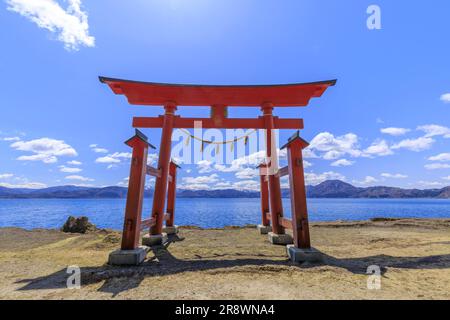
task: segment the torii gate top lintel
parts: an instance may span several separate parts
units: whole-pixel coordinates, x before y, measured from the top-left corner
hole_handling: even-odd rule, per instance
[[[269,102],[277,107],[296,107],[307,106],[311,98],[320,97],[328,87],[335,85],[337,80],[331,80],[315,82],[268,85],[206,85],[174,84],[136,81],[104,77],[99,77],[100,82],[107,84],[115,94],[122,94],[126,96],[130,104],[139,105],[154,105],[159,106],[164,105],[171,101],[180,106],[209,106],[218,105],[234,107],[261,107],[265,102]]]

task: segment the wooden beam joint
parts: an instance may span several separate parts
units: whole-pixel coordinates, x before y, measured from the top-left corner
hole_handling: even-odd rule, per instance
[[[146,171],[147,175],[153,176],[159,178],[161,177],[161,170],[159,169],[157,169],[148,165],[147,164]]]

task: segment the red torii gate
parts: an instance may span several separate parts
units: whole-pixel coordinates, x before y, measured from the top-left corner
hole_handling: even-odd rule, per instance
[[[121,254],[125,254],[138,249],[145,175],[149,174],[156,177],[151,219],[144,220],[142,225],[150,228],[150,233],[143,238],[143,244],[152,245],[164,242],[166,236],[163,232],[163,221],[168,220],[165,227],[171,227],[171,232],[176,232],[173,227],[174,211],[176,166],[171,160],[171,137],[174,128],[194,128],[196,122],[201,121],[202,128],[236,129],[240,128],[259,129],[266,129],[266,157],[273,160],[276,155],[274,129],[303,129],[303,119],[281,119],[273,115],[273,107],[292,107],[307,106],[311,98],[321,96],[329,86],[335,86],[336,80],[280,85],[193,85],[154,83],[99,77],[100,82],[107,84],[115,94],[125,95],[129,103],[135,105],[164,106],[165,114],[158,117],[134,117],[132,125],[136,128],[162,128],[158,167],[154,169],[146,165],[148,147],[152,147],[145,136],[137,130],[135,136],[126,142],[133,150]],[[288,152],[288,166],[279,170],[276,160],[261,166],[261,185],[262,225],[258,227],[261,233],[269,233],[270,242],[277,244],[292,244],[292,238],[285,233],[285,228],[292,228],[294,236],[294,248],[310,249],[304,177],[301,150],[308,145],[297,133],[286,145]],[[281,197],[280,177],[289,174],[292,209],[292,222],[284,218]],[[211,106],[211,118],[185,118],[175,115],[178,106]],[[227,118],[227,107],[260,107],[263,115],[255,119],[247,118]],[[166,195],[169,194],[167,215],[165,209]],[[288,249],[289,255],[294,258],[297,253]],[[129,260],[115,259],[117,263]],[[138,261],[142,258],[140,253]],[[169,182],[171,186],[168,191]]]

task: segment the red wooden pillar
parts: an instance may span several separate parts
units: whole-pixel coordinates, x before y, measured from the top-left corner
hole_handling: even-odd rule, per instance
[[[152,218],[155,218],[155,225],[151,227],[150,232],[151,235],[157,235],[161,234],[165,215],[165,203],[167,191],[170,158],[171,154],[171,142],[174,120],[174,113],[176,109],[175,103],[169,102],[164,105],[165,111],[161,137],[160,150],[158,164],[158,168],[161,172],[160,177],[156,178],[152,212]]]
[[[265,124],[266,132],[266,156],[269,161],[267,171],[268,177],[269,197],[271,217],[272,227],[272,232],[275,234],[284,234],[285,232],[279,221],[282,216],[283,218],[283,212],[281,194],[281,186],[279,177],[277,176],[278,168],[278,162],[276,161],[277,153],[274,133],[275,126],[273,116],[273,103],[264,103],[261,107]]]
[[[175,202],[176,196],[176,180],[177,168],[179,168],[172,160],[170,163],[169,170],[169,174],[171,178],[168,183],[167,206],[167,207],[166,211],[169,216],[169,218],[166,222],[166,226],[169,227],[173,227],[174,225]]]
[[[148,146],[155,148],[147,142],[147,137],[136,129],[136,134],[130,139],[125,142],[128,146],[133,147],[127,197],[121,248],[123,250],[133,250],[139,246],[140,234],[140,228],[144,191],[146,173]]]
[[[290,185],[291,206],[292,216],[292,221],[294,244],[297,248],[307,249],[311,248],[310,239],[308,217],[307,209],[306,194],[303,163],[302,154],[302,150],[308,146],[309,144],[299,136],[299,131],[294,136],[290,138],[288,143],[283,148],[287,147],[288,162]]]
[[[261,202],[262,224],[264,226],[269,226],[270,222],[267,216],[268,215],[266,214],[270,212],[269,201],[269,190],[267,178],[268,178],[267,173],[267,165],[262,163],[259,167],[260,171],[260,186]]]

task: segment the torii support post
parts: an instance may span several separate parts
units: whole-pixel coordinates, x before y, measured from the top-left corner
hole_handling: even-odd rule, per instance
[[[142,213],[144,186],[145,188],[146,166],[148,149],[149,145],[146,138],[143,134],[136,130],[135,136],[125,142],[128,146],[133,147],[127,197],[123,232],[121,250],[130,250],[135,249],[139,246],[140,225]]]
[[[289,141],[285,146],[287,149],[289,176],[290,188],[291,206],[292,218],[293,238],[295,247],[305,249],[309,249],[311,246],[310,241],[308,217],[307,209],[306,194],[303,163],[302,150],[310,145],[306,141],[301,138],[297,132]]]
[[[167,102],[164,106],[165,110],[163,121],[158,166],[157,168],[160,172],[160,176],[156,178],[152,212],[152,218],[155,219],[155,224],[150,229],[150,234],[143,237],[143,244],[151,246],[161,244],[167,240],[167,234],[162,232],[163,224],[165,217],[165,204],[167,192],[171,151],[171,143],[174,121],[174,113],[177,108],[175,103],[171,102]]]
[[[109,263],[115,265],[136,265],[141,263],[145,258],[148,249],[139,246],[139,239],[141,228],[141,221],[145,182],[147,166],[147,156],[149,147],[154,148],[147,140],[146,136],[136,129],[136,134],[130,139],[125,142],[128,146],[133,147],[126,205],[124,222],[121,246],[121,250],[116,250],[109,255]]]
[[[286,246],[288,255],[293,262],[317,262],[323,260],[323,255],[318,251],[311,247],[307,209],[306,192],[303,163],[302,150],[310,145],[306,141],[301,138],[298,131],[294,136],[291,137],[286,145],[281,148],[287,148],[288,165],[290,189],[292,220],[293,238],[294,244]]]
[[[177,171],[180,167],[171,160],[169,167],[169,177],[167,195],[167,205],[166,212],[168,217],[166,221],[166,225],[163,229],[163,233],[171,234],[175,234],[178,232],[178,228],[174,224],[175,209],[176,189],[176,181]]]
[[[283,244],[283,245],[292,243],[292,237],[284,232],[286,231],[279,221],[283,218],[283,209],[282,204],[280,179],[278,175],[278,167],[277,150],[275,140],[275,127],[273,113],[273,104],[268,102],[261,106],[265,123],[266,133],[266,158],[268,161],[267,171],[268,179],[270,213],[272,228],[272,232],[269,232],[269,241],[274,244]]]
[[[262,223],[257,228],[260,234],[267,234],[273,229],[270,225],[270,214],[269,195],[269,191],[267,171],[267,165],[262,163],[259,167],[260,181],[260,192]]]

